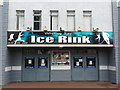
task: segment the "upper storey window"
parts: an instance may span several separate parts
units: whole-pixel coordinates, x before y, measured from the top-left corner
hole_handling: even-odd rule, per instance
[[[75,29],[75,11],[73,10],[68,10],[67,13],[67,30],[70,31],[74,31]]]
[[[58,11],[56,10],[51,10],[50,13],[50,30],[58,30]]]
[[[25,18],[25,11],[23,10],[16,10],[17,21],[16,25],[17,23],[16,28],[18,30],[24,30]]]
[[[34,30],[41,30],[41,10],[35,10],[33,11],[34,15],[33,13],[34,19]]]
[[[83,26],[85,31],[88,31],[92,30],[92,11],[91,11],[85,10],[87,11],[83,11]]]

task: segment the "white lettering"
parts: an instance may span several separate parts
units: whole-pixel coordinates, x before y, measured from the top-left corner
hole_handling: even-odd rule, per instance
[[[31,36],[31,43],[35,43],[35,36]]]
[[[69,35],[68,38],[68,43],[72,43],[72,39]]]
[[[79,37],[63,36],[58,36],[58,45],[60,43],[64,43],[62,44],[67,43],[90,43],[90,37],[85,36]],[[37,43],[35,42],[40,43],[45,43],[43,42],[50,43],[54,43],[55,39],[54,37],[37,37],[34,35],[32,36],[31,37],[31,43]]]
[[[44,43],[44,39],[46,38],[42,37],[37,37],[37,43]]]
[[[58,36],[58,43],[67,43],[67,36]]]
[[[78,43],[81,43],[81,37],[78,37]]]
[[[52,37],[47,37],[46,40],[47,43],[53,43],[54,42],[54,38]]]
[[[89,39],[91,38],[84,36],[82,36],[82,43],[90,43],[90,40]]]
[[[73,37],[73,43],[77,43],[77,37]]]

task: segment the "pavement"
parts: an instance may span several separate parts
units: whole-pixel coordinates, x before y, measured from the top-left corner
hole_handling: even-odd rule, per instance
[[[113,84],[109,82],[92,82],[78,81],[50,81],[46,82],[47,81],[43,82],[22,82],[10,83],[6,85],[2,86],[2,88],[114,88],[118,88],[118,85],[117,84]],[[114,89],[110,89],[112,90]]]

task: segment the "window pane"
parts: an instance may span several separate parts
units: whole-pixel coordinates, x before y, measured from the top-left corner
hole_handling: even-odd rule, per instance
[[[69,11],[68,9],[67,14],[68,15],[75,15],[75,11]]]
[[[24,16],[19,16],[19,30],[24,30]]]
[[[25,68],[34,68],[34,58],[32,57],[25,57]]]
[[[70,55],[69,57],[69,51],[53,51],[53,55],[52,64],[54,66],[69,66],[70,64],[70,60],[69,59]]]
[[[87,30],[88,31],[92,29],[92,21],[91,23],[92,19],[92,11],[83,11],[83,18],[84,30]]]
[[[91,30],[91,17],[89,16],[84,16],[83,21],[84,19],[84,30]]]
[[[33,10],[34,15],[33,13],[34,21],[33,20],[34,23],[34,30],[41,30],[41,10]]]
[[[22,10],[17,10],[16,13],[17,16],[16,27],[17,30],[24,30],[24,12],[26,11]]]
[[[76,30],[75,29],[75,16],[68,16],[67,19],[67,30],[70,31]]]
[[[40,22],[34,22],[34,30],[40,30]]]
[[[74,68],[83,68],[83,57],[75,57],[73,58],[74,62]]]
[[[58,17],[57,16],[53,16],[52,19],[52,30],[57,30],[58,28]]]
[[[88,16],[92,15],[92,11],[83,11],[83,15]]]
[[[41,14],[41,11],[39,10],[34,10],[34,14]]]
[[[40,16],[34,16],[34,21],[40,21]]]
[[[87,68],[96,68],[96,58],[94,57],[86,57],[86,62]]]
[[[51,15],[53,16],[57,16],[58,15],[58,11],[51,11]]]
[[[58,11],[51,11],[50,24],[50,29],[53,30],[58,30]]]
[[[38,68],[48,68],[48,62],[47,57],[39,57],[38,60]]]
[[[70,31],[74,31],[75,29],[75,11],[73,10],[68,10],[67,13],[67,30]]]

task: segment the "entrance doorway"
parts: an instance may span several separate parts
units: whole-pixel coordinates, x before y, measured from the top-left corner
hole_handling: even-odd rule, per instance
[[[25,50],[23,53],[23,81],[49,81],[50,80],[49,77],[49,55],[43,55],[45,54],[42,55],[40,54],[41,52],[38,53],[38,50],[30,49],[29,50]]]
[[[89,52],[89,53],[84,50],[83,49],[84,53],[78,52],[76,53],[73,51],[82,51],[80,50],[76,50],[72,51],[72,50],[50,50],[49,55],[46,51],[40,52],[43,49],[25,49],[23,53],[23,58],[22,63],[23,65],[22,70],[23,72],[22,77],[23,81],[82,81],[80,80],[84,81],[85,79],[85,81],[89,80],[93,81],[93,80],[97,81],[98,79],[98,60],[97,56],[96,51],[93,51]]]
[[[86,80],[97,81],[98,79],[98,63],[97,54],[93,53],[95,54],[90,53],[84,52],[86,53],[82,53],[76,56],[73,56],[72,63],[72,79],[73,81]]]
[[[70,55],[70,51],[68,50],[54,50],[52,51],[51,62],[51,81],[71,81],[71,68]]]

